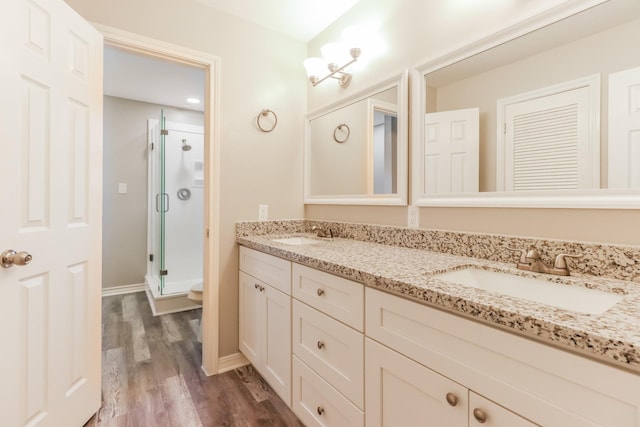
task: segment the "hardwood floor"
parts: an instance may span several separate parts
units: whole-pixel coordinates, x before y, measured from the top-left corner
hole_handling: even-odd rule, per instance
[[[153,317],[144,292],[103,298],[102,331],[103,348],[102,353],[102,408],[84,427],[102,426],[153,427],[232,426],[303,426],[288,407],[250,366],[215,376],[207,377],[201,369],[201,344],[197,341],[195,331],[201,310],[196,310]]]

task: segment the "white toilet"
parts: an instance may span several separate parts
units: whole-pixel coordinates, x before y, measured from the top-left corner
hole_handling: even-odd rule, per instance
[[[202,305],[203,297],[203,282],[198,282],[192,286],[187,296],[189,300],[197,304]],[[197,340],[201,343],[201,332],[202,330],[201,326],[202,312],[199,320],[198,318],[197,336]]]

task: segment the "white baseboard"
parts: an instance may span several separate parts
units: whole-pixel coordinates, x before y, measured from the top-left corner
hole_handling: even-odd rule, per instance
[[[247,365],[250,363],[246,357],[242,353],[238,352],[233,354],[225,356],[219,358],[218,373],[222,373]]]
[[[102,297],[109,296],[118,295],[138,292],[146,290],[147,285],[143,283],[141,284],[136,284],[119,286],[106,288],[102,288]]]

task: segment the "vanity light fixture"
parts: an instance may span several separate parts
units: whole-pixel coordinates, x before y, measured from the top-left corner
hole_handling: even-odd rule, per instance
[[[344,88],[348,86],[352,79],[352,75],[348,67],[358,60],[361,54],[361,44],[362,32],[359,27],[349,27],[343,31],[342,37],[344,41],[341,43],[328,43],[322,46],[321,51],[324,58],[307,58],[303,63],[307,72],[307,76],[314,87],[326,79],[331,78],[338,80],[340,86]],[[325,73],[328,68],[329,73],[320,78]]]
[[[186,99],[186,102],[190,104],[200,104],[200,99],[191,97]]]

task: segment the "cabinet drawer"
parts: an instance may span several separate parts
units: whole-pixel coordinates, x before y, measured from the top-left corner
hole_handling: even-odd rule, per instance
[[[251,249],[241,246],[240,253],[239,266],[241,270],[291,296],[291,262]]]
[[[327,273],[294,263],[292,269],[292,291],[294,297],[348,325],[362,332],[364,321],[363,317],[364,307],[364,288],[362,284]]]
[[[640,388],[640,376],[564,351],[439,310],[372,289],[366,288],[366,327],[367,335],[431,369],[476,392],[536,424],[547,427],[624,426],[638,426],[640,402],[637,392]]]
[[[359,407],[363,408],[364,393],[363,388],[363,375],[364,339],[363,334],[337,321],[298,301],[294,300],[293,305],[293,353],[308,365],[329,383]]]
[[[308,367],[294,355],[293,360],[293,411],[306,426],[354,427],[359,426],[364,426],[364,413]]]

